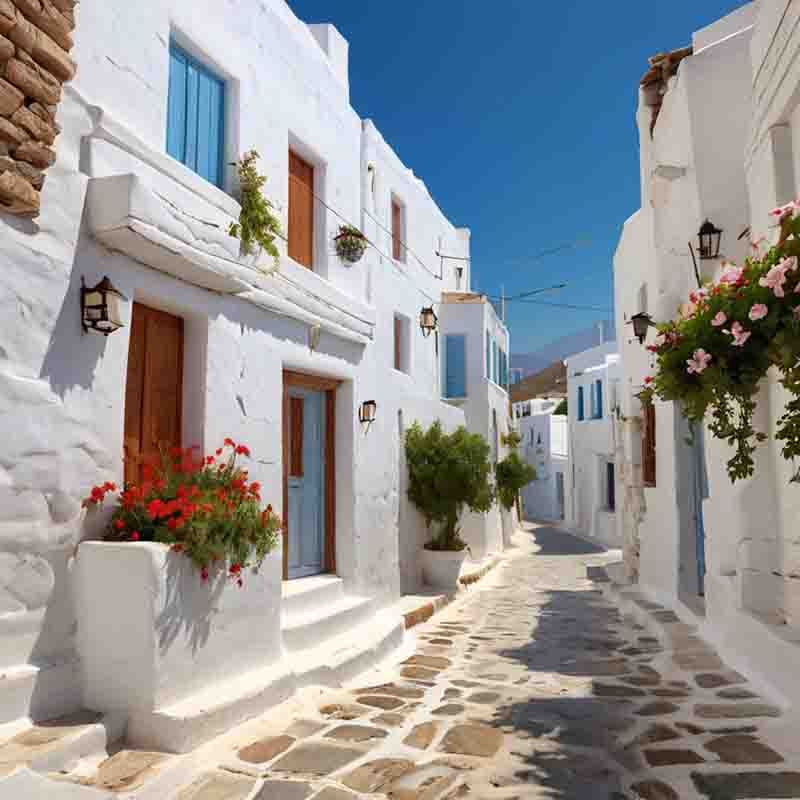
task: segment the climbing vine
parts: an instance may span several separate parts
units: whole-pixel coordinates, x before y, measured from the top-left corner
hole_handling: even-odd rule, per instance
[[[753,421],[759,384],[773,366],[780,374],[780,382],[791,396],[776,426],[775,438],[782,443],[782,456],[790,461],[800,456],[800,271],[800,201],[771,211],[778,223],[779,235],[776,245],[766,248],[761,240],[752,244],[754,254],[741,266],[726,264],[718,283],[709,283],[690,295],[689,303],[682,307],[676,320],[658,325],[658,337],[648,349],[657,357],[657,373],[645,379],[645,395],[679,402],[686,419],[698,423],[710,414],[709,430],[715,437],[728,443],[734,449],[726,467],[732,482],[752,476],[754,469],[754,452],[768,436],[755,428]],[[800,468],[793,475],[792,482],[800,482]]]
[[[277,268],[279,261],[279,253],[275,240],[283,235],[280,221],[274,213],[272,204],[261,192],[268,179],[259,173],[256,166],[259,155],[256,150],[248,150],[237,164],[240,186],[240,199],[241,211],[238,223],[232,223],[229,229],[229,235],[239,239],[241,243],[241,250],[246,255],[253,255],[258,247],[271,256]]]

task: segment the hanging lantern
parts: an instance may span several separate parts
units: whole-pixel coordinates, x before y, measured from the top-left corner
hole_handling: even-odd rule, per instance
[[[437,329],[438,319],[434,311],[433,307],[426,307],[421,310],[420,317],[420,326],[424,337],[428,337],[433,332]]]
[[[107,336],[123,327],[121,301],[126,299],[113,285],[106,275],[95,287],[87,288],[82,278],[81,297],[82,328],[86,332],[92,330]]]
[[[648,328],[656,326],[650,315],[644,312],[640,312],[632,317],[630,321],[633,326],[634,334],[639,341],[640,344],[643,344],[647,336]]]
[[[699,250],[700,258],[706,260],[719,258],[722,230],[717,228],[714,224],[707,219],[700,228],[699,233]]]
[[[375,400],[369,400],[361,404],[359,411],[359,419],[360,423],[370,425],[376,420],[377,404]]]

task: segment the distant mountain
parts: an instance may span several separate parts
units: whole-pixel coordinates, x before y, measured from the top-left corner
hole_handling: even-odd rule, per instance
[[[555,340],[536,351],[529,353],[511,355],[511,369],[521,369],[523,378],[539,373],[556,362],[600,344],[615,339],[614,327],[612,321],[601,321],[591,328],[582,330]],[[600,326],[603,326],[603,336],[602,340]]]
[[[562,360],[558,360],[543,370],[522,380],[522,381],[511,386],[511,401],[514,403],[539,397],[546,397],[550,398],[566,396],[566,368]]]

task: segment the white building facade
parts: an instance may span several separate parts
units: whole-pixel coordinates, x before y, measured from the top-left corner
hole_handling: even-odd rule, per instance
[[[791,471],[774,439],[757,450],[754,477],[732,485],[725,471],[731,449],[697,426],[692,433],[674,405],[656,401],[652,411],[643,410],[636,396],[651,368],[651,360],[627,324],[633,314],[645,311],[658,321],[671,319],[698,284],[686,243],[696,241],[698,229],[707,218],[724,231],[720,259],[699,260],[700,279],[719,278],[722,259],[740,263],[749,253],[748,236],[738,236],[749,225],[751,237],[770,236],[768,210],[797,197],[800,160],[800,112],[798,106],[800,36],[796,28],[800,8],[783,0],[764,0],[745,6],[692,36],[692,49],[677,51],[660,80],[643,85],[638,115],[641,147],[642,208],[626,222],[615,260],[617,330],[624,367],[620,431],[624,454],[620,523],[628,571],[653,598],[676,607],[684,617],[696,622],[733,664],[792,705],[800,701],[796,678],[800,660],[800,590],[795,579],[797,491],[788,481]],[[771,431],[787,400],[782,389],[771,376],[760,389],[755,421],[756,429]]]
[[[520,454],[536,471],[536,478],[521,491],[524,516],[527,520],[559,522],[565,520],[567,497],[571,494],[569,459],[569,416],[555,413],[562,400],[540,400],[535,399],[514,404],[515,412],[523,413],[521,406],[528,405],[534,411],[517,417],[521,439]]]
[[[615,421],[617,413],[617,400],[621,370],[615,342],[608,342],[567,359],[569,467],[569,492],[567,496],[565,517],[567,525],[606,546],[616,547],[618,543],[616,515],[617,499],[616,467],[617,463]]]
[[[405,498],[404,429],[415,421],[427,426],[439,418],[449,430],[466,423],[490,437],[507,429],[507,401],[499,380],[473,382],[469,367],[466,403],[442,399],[442,360],[434,337],[423,337],[418,320],[422,307],[435,306],[449,330],[483,341],[489,329],[508,353],[508,333],[481,304],[481,319],[450,320],[442,293],[470,291],[469,232],[453,226],[369,121],[361,121],[349,104],[348,45],[332,25],[304,25],[282,0],[109,3],[87,0],[74,9],[77,74],[58,104],[57,160],[48,170],[36,223],[11,214],[14,208],[0,190],[0,426],[6,444],[0,467],[0,643],[0,725],[24,717],[48,718],[83,707],[128,713],[128,737],[135,743],[181,751],[310,683],[339,682],[389,652],[403,639],[402,621],[385,609],[421,579],[417,555],[426,537],[424,522]],[[84,543],[102,532],[107,517],[80,508],[92,484],[124,481],[123,450],[167,443],[212,452],[229,436],[253,452],[249,473],[289,527],[284,546],[269,557],[262,575],[237,596],[224,591],[216,606],[187,582],[177,625],[164,576],[172,559],[158,545]],[[244,257],[227,228],[239,217],[234,162],[251,147],[259,151],[268,195],[284,225],[277,271],[267,256]],[[79,289],[106,276],[121,293],[124,327],[107,338],[82,333]],[[373,245],[355,266],[337,258],[332,239],[345,221],[361,228]],[[497,511],[468,526],[475,558],[501,551],[504,539]],[[365,400],[378,403],[375,423],[362,426],[358,412]],[[288,444],[290,422],[306,459],[302,468]],[[0,157],[23,152],[3,140]],[[135,629],[146,632],[142,647],[129,638]],[[3,102],[18,96],[2,82]],[[156,411],[144,416],[132,396]]]

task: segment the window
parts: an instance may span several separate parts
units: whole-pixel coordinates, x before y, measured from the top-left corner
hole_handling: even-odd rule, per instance
[[[393,362],[394,369],[406,373],[410,373],[410,322],[409,318],[399,314],[395,314],[394,321],[393,341],[394,345]]]
[[[615,485],[615,467],[614,462],[606,462],[606,472],[605,476],[606,490],[606,509],[612,512],[616,510]]]
[[[643,486],[652,488],[656,486],[656,452],[655,407],[652,403],[642,407],[642,429],[641,433],[642,453],[642,474]]]
[[[492,343],[492,378],[493,382],[498,383],[498,363],[499,359],[497,342],[493,338]]]
[[[489,381],[492,377],[492,348],[491,337],[488,331],[486,333],[486,376]]]
[[[449,334],[444,337],[445,364],[444,377],[444,397],[449,398],[461,398],[466,397],[466,338],[464,334],[454,335]]]
[[[224,182],[225,96],[225,82],[173,43],[170,47],[170,65],[168,99],[167,138],[167,152],[174,158],[214,185],[222,187]]]
[[[592,411],[592,419],[598,420],[603,418],[603,385],[602,380],[597,380],[592,385],[591,405]]]
[[[584,400],[584,388],[582,387],[578,387],[577,396],[577,421],[584,421],[585,417]]]
[[[406,231],[405,206],[393,195],[391,203],[391,207],[392,217],[391,221],[392,239],[392,256],[397,261],[406,262],[406,248],[404,243],[406,238]]]
[[[309,269],[313,269],[314,227],[314,167],[290,149],[288,155],[289,160],[288,231],[288,254],[293,260]]]

